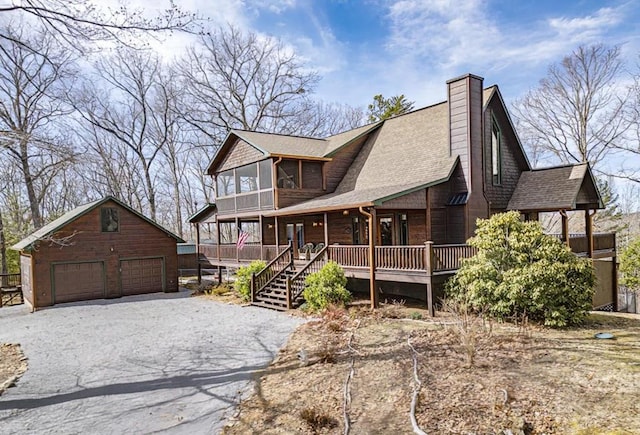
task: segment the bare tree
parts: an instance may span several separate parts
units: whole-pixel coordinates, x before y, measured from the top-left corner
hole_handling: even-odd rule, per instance
[[[143,181],[139,187],[144,191],[151,219],[156,219],[156,191],[157,185],[154,170],[161,149],[166,145],[168,130],[160,132],[154,129],[154,116],[164,117],[164,113],[156,113],[152,106],[157,90],[157,81],[161,66],[158,56],[148,51],[140,51],[123,48],[116,51],[114,56],[102,59],[96,63],[97,78],[91,84],[87,84],[84,95],[77,106],[82,117],[91,127],[110,137],[110,139],[101,139],[94,149],[100,153],[102,161],[116,156],[119,166],[132,157]],[[116,178],[107,181],[115,186],[121,181]],[[109,144],[109,149],[103,148],[103,144]],[[102,154],[109,151],[109,156]],[[99,135],[94,131],[94,136]]]
[[[208,136],[211,143],[218,144],[229,130],[234,128],[257,131],[293,133],[296,127],[290,122],[310,107],[306,104],[308,96],[314,89],[319,79],[315,72],[309,71],[291,49],[273,38],[263,38],[253,33],[244,33],[233,26],[213,32],[202,37],[199,46],[190,48],[185,57],[178,62],[177,68],[183,78],[189,109],[183,113],[186,120],[193,126]]]
[[[40,206],[56,175],[73,161],[74,155],[73,148],[60,133],[59,120],[70,113],[70,109],[61,98],[64,90],[75,73],[73,68],[74,60],[71,55],[60,48],[49,34],[10,26],[4,30],[10,35],[16,35],[13,39],[28,40],[31,47],[36,47],[36,51],[26,48],[10,39],[0,40],[0,153],[4,153],[21,171],[31,211],[31,218],[35,228],[42,227],[43,221]]]
[[[580,162],[590,162],[594,168],[599,169],[599,163],[611,152],[622,145],[629,125],[624,116],[627,109],[629,92],[622,82],[623,67],[619,47],[609,47],[600,44],[591,46],[580,46],[558,64],[550,66],[546,77],[541,80],[539,86],[514,104],[514,112],[520,125],[524,130],[523,138],[528,140],[528,145],[535,147],[537,153],[549,153],[554,159],[563,163]]]
[[[182,10],[171,0],[162,14],[154,17],[147,17],[142,9],[133,9],[122,4],[115,9],[102,7],[98,2],[87,0],[13,0],[6,4],[0,5],[0,17],[30,19],[38,25],[47,28],[54,38],[68,49],[83,51],[86,43],[101,41],[114,41],[127,45],[140,45],[136,40],[143,34],[182,31],[197,32],[201,29],[196,25],[200,20],[197,15]],[[4,40],[41,54],[39,47],[32,45],[30,41],[22,36],[0,29],[0,40]]]

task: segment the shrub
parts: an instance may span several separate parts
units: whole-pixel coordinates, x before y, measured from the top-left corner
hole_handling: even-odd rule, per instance
[[[322,269],[308,276],[306,280],[306,287],[303,293],[305,299],[309,310],[314,311],[322,310],[332,305],[339,305],[343,306],[351,299],[351,295],[345,287],[347,282],[343,269],[335,262],[329,261]]]
[[[471,308],[499,319],[531,320],[541,322],[548,326],[560,327],[581,322],[591,308],[594,289],[595,275],[591,260],[578,258],[563,244],[555,238],[544,234],[539,222],[522,222],[518,212],[510,212],[495,215],[485,220],[479,219],[475,236],[467,242],[478,249],[477,254],[464,262],[456,275],[448,282],[447,291],[450,297],[470,304]]]
[[[640,238],[637,238],[624,249],[620,256],[620,271],[621,275],[620,280],[620,284],[633,291],[640,291]]]
[[[248,301],[251,296],[251,290],[250,285],[251,281],[251,277],[253,273],[258,273],[266,267],[266,263],[261,260],[257,260],[252,262],[247,266],[239,267],[236,273],[236,279],[234,284],[234,288],[239,294],[243,300]]]

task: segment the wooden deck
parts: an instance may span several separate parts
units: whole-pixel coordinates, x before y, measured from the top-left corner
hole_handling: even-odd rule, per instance
[[[421,245],[399,246],[375,246],[375,272],[377,280],[416,283],[428,283],[431,276],[452,274],[459,269],[462,260],[475,255],[475,248],[465,244],[434,245],[431,241]],[[200,244],[199,249],[201,265],[207,266],[235,268],[245,265],[254,260],[259,259],[269,262],[278,256],[289,245],[271,245],[249,244],[239,251],[235,244],[222,245]],[[348,277],[368,279],[370,275],[369,264],[369,245],[339,245],[328,245],[327,258],[340,264]],[[606,258],[615,256],[615,233],[594,234],[594,247],[593,258]],[[586,235],[572,234],[569,240],[569,245],[573,252],[581,256],[587,256],[588,241]],[[295,259],[294,268],[304,267],[307,262]]]
[[[21,285],[21,275],[19,274],[0,274],[0,307],[24,303],[24,298]]]

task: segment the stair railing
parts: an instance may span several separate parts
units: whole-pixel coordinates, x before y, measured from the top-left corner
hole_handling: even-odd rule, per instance
[[[286,285],[287,309],[291,309],[295,300],[301,295],[304,290],[306,278],[313,273],[317,272],[327,263],[327,251],[330,246],[325,246],[322,250],[317,253],[308,263],[293,276],[287,279]]]
[[[293,251],[293,247],[290,242],[286,249],[285,249],[266,265],[260,272],[252,274],[251,279],[251,301],[253,302],[257,294],[258,294],[266,287],[280,274],[289,267],[293,267],[294,262]]]

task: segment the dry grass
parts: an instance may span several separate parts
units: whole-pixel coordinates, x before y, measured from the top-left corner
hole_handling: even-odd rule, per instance
[[[27,360],[21,350],[20,345],[16,344],[6,344],[0,344],[0,396],[8,388],[13,387],[22,374],[27,370]]]
[[[640,434],[640,318],[595,313],[583,327],[564,330],[552,330],[529,326],[525,335],[518,327],[501,324],[475,329],[473,366],[468,365],[468,345],[461,341],[456,317],[442,312],[433,320],[414,307],[392,304],[373,313],[361,306],[346,312],[333,311],[321,320],[306,323],[297,330],[269,368],[259,374],[255,394],[242,403],[239,414],[224,429],[225,434],[343,433],[344,384],[354,358],[354,375],[351,381],[351,401],[348,411],[352,433],[412,433],[409,416],[413,381],[413,353],[407,345],[407,337],[418,353],[418,374],[422,385],[416,410],[417,422],[426,433],[468,434],[473,433],[490,434],[510,430],[514,433],[537,434]],[[594,333],[605,331],[615,333],[617,340],[595,340]],[[297,358],[301,350],[307,355],[306,364]],[[335,421],[336,425],[310,424],[316,422]],[[323,357],[331,349],[331,363]],[[418,311],[426,320],[415,320]],[[353,351],[346,346],[350,337]]]

